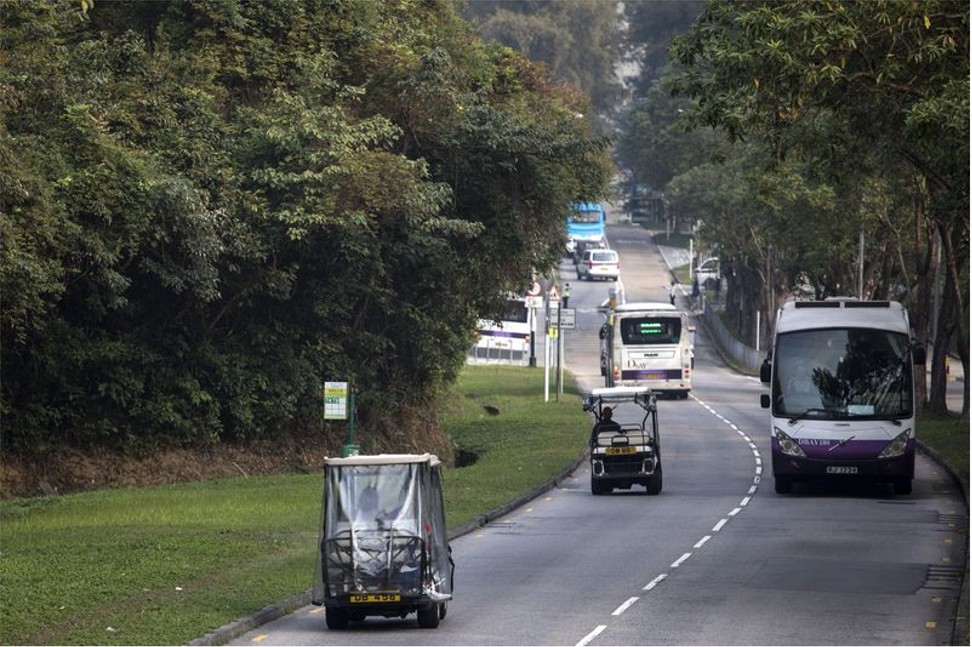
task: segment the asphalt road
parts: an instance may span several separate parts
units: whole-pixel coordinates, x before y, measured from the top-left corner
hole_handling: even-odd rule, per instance
[[[594,498],[590,493],[588,468],[583,466],[554,489],[513,512],[452,542],[456,565],[455,598],[438,630],[419,629],[413,615],[403,620],[370,619],[343,631],[327,631],[322,608],[305,607],[236,638],[235,645],[756,645],[937,645],[950,643],[967,543],[968,519],[963,497],[943,470],[921,455],[913,495],[895,498],[887,487],[832,485],[799,488],[794,495],[776,495],[771,486],[767,416],[757,403],[763,385],[724,366],[700,326],[697,337],[695,383],[690,399],[659,401],[664,488],[659,496],[646,496],[642,487]],[[621,253],[624,295],[628,301],[667,299],[665,265],[641,229],[619,225],[609,228],[610,243]],[[595,307],[607,297],[608,282],[572,282],[571,306],[577,308],[577,329],[565,335],[567,365],[586,388],[600,385],[596,333],[601,321]],[[633,406],[621,406],[621,422],[636,416]],[[563,278],[573,279],[572,266],[564,262]]]

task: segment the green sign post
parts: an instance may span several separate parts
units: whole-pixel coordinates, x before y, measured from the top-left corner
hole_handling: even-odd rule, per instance
[[[356,444],[354,435],[355,427],[355,399],[353,391],[347,382],[325,382],[324,389],[324,420],[349,420],[347,442],[342,447],[342,457],[346,457],[359,455],[361,448]]]

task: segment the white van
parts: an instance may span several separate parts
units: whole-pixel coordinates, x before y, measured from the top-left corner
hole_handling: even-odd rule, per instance
[[[581,261],[577,266],[577,280],[593,280],[597,277],[617,281],[620,275],[620,261],[618,253],[612,249],[590,248],[584,251]]]
[[[721,280],[721,274],[720,261],[718,257],[710,257],[703,260],[694,270],[694,275],[700,286],[705,286],[708,280]]]

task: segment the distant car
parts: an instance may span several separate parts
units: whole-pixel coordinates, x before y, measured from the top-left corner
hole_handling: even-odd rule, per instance
[[[592,280],[596,278],[603,278],[616,281],[620,275],[620,261],[618,253],[614,250],[608,249],[586,249],[577,268],[577,280]]]
[[[701,287],[706,287],[709,282],[717,281],[721,279],[721,274],[720,261],[718,257],[710,257],[703,260],[694,270],[694,275]]]

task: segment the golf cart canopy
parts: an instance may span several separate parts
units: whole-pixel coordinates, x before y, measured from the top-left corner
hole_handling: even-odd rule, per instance
[[[452,579],[441,484],[441,463],[435,455],[427,454],[388,454],[324,459],[324,493],[318,557],[313,601],[318,604],[343,603],[362,595],[376,595],[394,591],[403,603],[440,602],[451,598]]]

